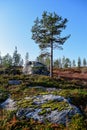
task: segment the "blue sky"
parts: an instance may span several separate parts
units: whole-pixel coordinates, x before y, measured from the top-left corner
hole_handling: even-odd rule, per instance
[[[87,58],[87,36],[86,38],[87,32],[87,0],[0,0],[0,51],[2,56],[8,53],[11,55],[13,54],[16,45],[18,49],[18,51],[22,56],[24,58],[27,51],[29,54],[29,59],[31,60],[35,60],[38,55],[40,54],[40,50],[38,46],[31,38],[32,36],[31,29],[34,24],[34,21],[38,15],[39,18],[41,18],[43,11],[54,12],[63,17],[68,19],[67,27],[66,28],[63,32],[63,33],[65,36],[69,34],[71,34],[71,36],[66,42],[63,46],[63,50],[55,50],[54,53],[54,59],[65,56],[66,57],[77,60],[77,59],[79,56],[83,59],[84,57]]]

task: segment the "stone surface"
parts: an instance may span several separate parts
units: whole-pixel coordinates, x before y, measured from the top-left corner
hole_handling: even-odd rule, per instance
[[[46,66],[46,65],[43,64],[39,62],[33,61],[28,61],[30,62],[26,62],[28,63],[24,66],[23,71],[24,74],[36,74],[45,75],[49,75],[49,72]]]
[[[19,80],[10,80],[7,82],[11,85],[17,85],[21,84],[21,81]]]
[[[79,109],[77,107],[70,103],[70,99],[65,99],[64,97],[52,94],[53,93],[49,93],[47,94],[41,94],[34,96],[34,95],[27,97],[24,98],[24,101],[27,101],[32,102],[31,105],[27,105],[27,107],[20,107],[18,108],[17,104],[17,100],[16,102],[9,97],[6,101],[1,104],[0,104],[2,108],[9,110],[17,110],[16,116],[20,119],[23,119],[25,116],[26,120],[28,118],[34,118],[32,119],[37,120],[43,123],[47,123],[45,122],[48,121],[52,123],[62,124],[66,124],[67,121],[68,123],[73,116],[74,115],[78,113],[79,114],[81,114]],[[52,88],[47,88],[47,91],[52,92]],[[21,105],[23,102],[23,98],[22,100],[20,98]],[[56,106],[59,105],[58,107]],[[53,89],[54,91],[54,88]]]
[[[59,96],[51,95],[53,94],[49,94],[47,95],[43,95],[35,96],[32,98],[33,102],[33,104],[34,104],[38,107],[34,109],[35,108],[30,108],[30,107],[26,109],[24,108],[20,109],[17,113],[17,115],[20,119],[21,118],[25,116],[27,118],[32,118],[41,122],[46,123],[45,120],[47,120],[52,123],[56,123],[60,124],[60,123],[64,124],[71,119],[71,117],[77,113],[81,114],[79,109],[75,106],[69,103],[69,101],[63,97]],[[42,104],[47,103],[49,101],[51,101],[55,103],[55,99],[57,102],[67,102],[68,104],[68,105],[65,109],[61,110],[55,109],[57,110],[52,110],[50,107],[44,108],[44,112],[45,111],[47,112],[44,114],[40,114],[38,113],[42,113],[43,109],[41,108]],[[56,104],[55,105],[56,107]]]
[[[9,97],[7,100],[2,103],[1,102],[1,107],[8,110],[15,110],[16,109],[15,104],[15,102]]]

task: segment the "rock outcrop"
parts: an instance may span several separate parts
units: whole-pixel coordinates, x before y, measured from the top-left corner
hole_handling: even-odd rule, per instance
[[[26,119],[32,118],[37,121],[39,121],[43,123],[46,123],[46,121],[53,123],[61,124],[65,124],[69,122],[70,122],[71,118],[78,113],[79,114],[81,114],[79,109],[74,105],[69,102],[71,101],[61,96],[57,95],[55,95],[55,94],[51,92],[54,91],[54,87],[52,91],[52,88],[48,88],[47,87],[46,92],[48,91],[48,94],[44,93],[37,95],[32,95],[21,99],[17,101],[16,102],[9,97],[6,101],[1,104],[1,106],[3,109],[10,110],[17,110],[16,115],[19,119],[27,118]],[[44,90],[44,87],[41,88]]]
[[[45,75],[49,75],[49,72],[46,66],[46,65],[43,64],[39,62],[33,61],[28,61],[30,62],[26,62],[28,63],[24,66],[23,71],[24,74],[36,74]]]
[[[66,124],[66,122],[69,122],[72,117],[76,114],[79,113],[77,114],[81,114],[79,109],[75,106],[69,103],[69,101],[63,97],[54,95],[52,94],[48,94],[46,95],[41,95],[32,97],[31,99],[27,97],[26,100],[32,100],[32,102],[31,106],[27,106],[27,108],[21,108],[18,110],[16,116],[17,114],[17,117],[21,118],[25,117],[26,118],[32,118],[37,121],[39,121],[43,123],[47,123],[45,122],[48,121],[52,123],[62,124]]]

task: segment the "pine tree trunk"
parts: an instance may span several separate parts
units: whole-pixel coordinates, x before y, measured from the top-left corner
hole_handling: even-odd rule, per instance
[[[52,79],[53,75],[53,43],[51,41],[51,49],[50,62],[50,76]]]

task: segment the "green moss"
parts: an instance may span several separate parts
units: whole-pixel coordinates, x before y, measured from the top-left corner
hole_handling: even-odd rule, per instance
[[[61,111],[68,108],[69,106],[70,105],[66,102],[62,101],[63,102],[54,101],[50,101],[48,102],[41,105],[43,106],[40,106],[44,109],[49,108],[52,110],[54,110],[58,109],[58,111]]]
[[[37,113],[40,115],[45,115],[47,111],[46,109],[42,109],[41,112]]]
[[[17,102],[17,106],[21,108],[25,108],[29,106],[32,106],[32,101],[30,100],[20,100],[22,101]]]

